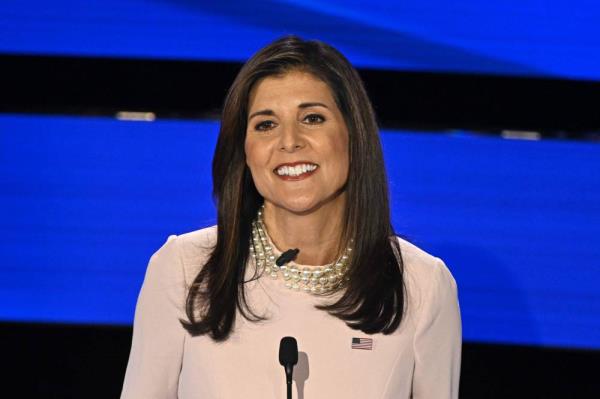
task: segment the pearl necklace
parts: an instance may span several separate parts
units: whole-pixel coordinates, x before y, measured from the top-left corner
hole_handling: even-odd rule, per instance
[[[263,220],[263,214],[264,206],[262,206],[258,212],[257,218],[252,223],[252,236],[250,242],[250,253],[254,260],[258,270],[261,270],[273,279],[278,279],[281,273],[286,287],[293,290],[316,294],[329,292],[341,287],[348,278],[345,274],[352,250],[350,246],[346,248],[343,254],[337,261],[322,267],[318,267],[310,268],[306,267],[301,270],[295,265],[283,265],[279,267],[275,263],[276,258],[266,235],[266,229]]]

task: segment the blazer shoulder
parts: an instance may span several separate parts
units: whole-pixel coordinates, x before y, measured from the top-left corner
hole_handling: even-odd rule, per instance
[[[211,255],[217,240],[217,227],[216,225],[178,235],[177,238],[183,263],[186,283],[190,284]]]
[[[197,249],[201,249],[207,246],[212,246],[216,243],[217,235],[217,225],[212,226],[193,231],[178,235],[183,247],[191,249],[195,248]]]
[[[419,289],[416,291],[445,290],[456,291],[456,282],[450,270],[442,259],[434,255],[427,252],[421,248],[403,238],[398,237],[401,251],[404,269],[404,274],[408,284]]]
[[[433,267],[439,258],[427,252],[421,248],[407,240],[401,237],[397,236],[398,242],[400,246],[402,256],[404,264],[412,264],[416,263],[422,265],[427,265],[423,267]]]

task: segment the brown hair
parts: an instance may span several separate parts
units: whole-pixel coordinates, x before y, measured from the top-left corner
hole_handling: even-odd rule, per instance
[[[251,310],[245,298],[245,274],[249,256],[249,242],[251,235],[251,223],[263,201],[254,184],[245,160],[244,146],[250,91],[260,79],[298,69],[311,73],[328,85],[343,116],[349,133],[349,172],[346,186],[347,197],[340,248],[345,248],[351,238],[355,238],[348,273],[349,280],[340,299],[333,303],[316,306],[344,321],[350,327],[368,334],[379,333],[389,334],[397,329],[403,317],[405,303],[402,255],[390,221],[387,181],[376,119],[371,103],[358,73],[339,51],[320,41],[305,41],[294,35],[280,38],[263,48],[247,61],[238,74],[228,92],[223,107],[220,131],[213,161],[213,194],[218,210],[218,225],[217,242],[209,258],[196,277],[188,293],[186,307],[188,321],[180,321],[192,335],[208,334],[216,341],[226,340],[231,332],[237,311],[248,320],[257,321],[264,319]]]

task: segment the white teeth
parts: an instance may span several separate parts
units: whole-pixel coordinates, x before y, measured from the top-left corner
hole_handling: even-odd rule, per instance
[[[283,166],[277,169],[276,173],[281,176],[287,175],[288,176],[298,176],[304,173],[314,171],[317,167],[317,165],[311,164],[300,164],[302,165],[297,165],[293,167],[287,166]]]

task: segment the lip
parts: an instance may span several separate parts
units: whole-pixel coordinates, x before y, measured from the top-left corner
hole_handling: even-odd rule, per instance
[[[313,174],[318,171],[320,166],[315,162],[303,160],[304,161],[299,161],[288,163],[283,163],[278,165],[273,169],[273,173],[279,178],[285,181],[297,181],[305,179],[309,177]],[[284,166],[293,167],[300,164],[308,164],[317,165],[316,169],[312,171],[308,171],[298,176],[281,175],[277,174],[277,169],[278,169]]]

